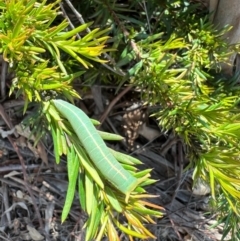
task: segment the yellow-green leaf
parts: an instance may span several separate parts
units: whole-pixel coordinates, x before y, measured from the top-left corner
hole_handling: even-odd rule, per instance
[[[106,186],[105,189],[106,195],[110,204],[114,209],[120,213],[122,212],[122,208],[118,200],[118,199],[114,193],[110,188]]]
[[[86,210],[89,216],[90,215],[91,215],[92,210],[97,207],[93,206],[94,193],[93,190],[94,185],[92,177],[87,173],[85,173],[85,184],[86,200]]]

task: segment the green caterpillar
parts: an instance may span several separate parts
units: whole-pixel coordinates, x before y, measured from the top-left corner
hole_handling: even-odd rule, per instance
[[[110,151],[86,114],[75,106],[69,103],[62,100],[53,100],[53,102],[59,112],[69,121],[71,125],[88,154],[94,164],[98,169],[102,175],[124,194],[128,194],[136,187],[138,183],[138,179],[136,178],[127,171],[121,165],[115,158]]]

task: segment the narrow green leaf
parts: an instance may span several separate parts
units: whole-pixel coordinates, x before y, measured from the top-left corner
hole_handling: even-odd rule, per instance
[[[103,209],[102,214],[102,216],[101,221],[102,219],[101,226],[101,227],[96,238],[96,241],[101,241],[104,234],[105,229],[108,221],[109,219],[108,213],[107,215],[104,211]]]
[[[94,234],[94,238],[96,237],[98,229],[99,229],[101,225],[100,224],[101,218],[104,214],[104,204],[105,203],[101,202],[97,205],[97,210],[95,218],[95,222],[93,223],[92,232]]]
[[[98,204],[94,193],[91,199],[91,203],[88,205],[91,205],[91,210],[92,208],[91,215],[90,214],[89,218],[87,222],[86,239],[86,241],[91,240],[95,234],[94,232],[93,234],[94,224],[99,213],[98,212]],[[88,202],[90,202],[89,200]]]
[[[69,24],[68,24],[67,20],[62,21],[64,22],[60,22],[62,23],[49,29],[48,30],[48,34],[47,34],[43,37],[48,38],[49,38],[53,37],[57,34],[65,29],[66,29]]]
[[[47,51],[44,49],[39,47],[33,46],[22,46],[18,49],[21,51],[25,51],[34,52],[35,54],[40,53],[44,53]]]
[[[112,190],[108,187],[106,185],[105,190],[105,191],[111,206],[118,212],[120,213],[122,212],[122,208],[116,196]]]
[[[220,184],[222,189],[225,193],[226,198],[229,197],[231,197],[232,195],[232,197],[240,199],[240,194],[238,190],[234,187],[234,183],[230,183],[224,180],[218,179],[220,180],[218,180]]]
[[[134,191],[138,193],[144,193],[147,191],[145,189],[141,187],[142,185],[141,186],[137,186],[135,190]]]
[[[103,140],[112,141],[119,141],[125,139],[121,136],[116,134],[104,132],[102,131],[98,131],[98,133],[101,137]]]
[[[98,27],[97,29],[94,29],[88,34],[82,38],[82,41],[85,42],[89,41],[93,39],[96,39],[96,40],[99,44],[101,41],[101,39],[97,39],[100,35],[101,36],[110,31],[111,29],[109,28],[99,31]],[[105,37],[109,38],[108,36]],[[95,45],[97,45],[96,43]]]
[[[58,140],[59,141],[57,136],[56,129],[56,128],[52,126],[51,131],[53,140],[54,148],[54,154],[56,161],[57,164],[61,163],[60,162],[60,153],[58,148],[59,146]]]
[[[240,179],[236,178],[232,178],[231,176],[227,175],[226,175],[218,169],[217,169],[213,167],[210,168],[214,169],[214,175],[219,177],[218,178],[218,179],[225,180],[230,183],[236,183],[234,184],[239,185],[240,183]]]
[[[101,124],[98,120],[92,119],[90,117],[90,120],[94,126],[97,126]]]
[[[37,9],[35,9],[37,8],[33,9],[37,11],[33,13],[35,14],[33,15],[38,16],[43,10],[43,9],[46,5],[47,0],[43,0],[41,4],[39,5],[38,5]],[[28,1],[27,5],[28,9],[25,10],[25,13],[28,13],[30,8],[34,7],[35,3],[36,5],[36,0],[30,0],[32,1]],[[32,10],[31,13],[33,12]]]
[[[95,35],[99,30],[99,28],[96,28],[94,29],[83,37],[80,41],[88,43],[87,42],[97,37]]]
[[[128,171],[133,172],[135,173],[138,169],[135,167],[131,165],[125,164],[121,164],[124,169]]]
[[[79,145],[77,149],[75,149],[75,150],[77,154],[79,157],[81,163],[86,170],[92,177],[99,186],[103,189],[104,189],[104,184],[102,180],[98,174],[96,170],[97,169],[93,167],[87,156],[84,152],[80,146]]]
[[[14,27],[13,32],[12,39],[17,38],[22,28],[22,26],[26,16],[22,15],[21,17],[20,15]]]
[[[129,235],[135,237],[142,239],[146,239],[149,237],[133,230],[127,228],[121,224],[115,219],[114,220],[115,225],[120,229],[120,230]]]
[[[57,126],[56,131],[57,144],[56,142],[57,145],[57,149],[60,156],[63,154],[63,151],[61,137],[61,132],[59,128]]]
[[[85,183],[85,174],[82,172],[80,172],[78,178],[78,189],[79,195],[80,205],[82,209],[86,212],[86,198]]]
[[[118,67],[121,67],[127,64],[135,58],[135,56],[134,52],[131,52],[129,53],[115,65]]]
[[[23,12],[25,14],[29,14],[29,13],[34,7],[35,2],[36,4],[36,0],[32,0],[28,1],[28,3],[26,5],[26,7]],[[44,1],[45,3],[47,2],[45,1]]]
[[[94,185],[92,177],[87,173],[85,173],[85,185],[86,201],[86,210],[88,215],[92,215],[91,214],[94,208],[95,208],[97,207],[93,206],[93,201],[94,195],[93,188],[94,190]]]
[[[23,114],[25,114],[28,107],[28,106],[30,98],[29,99],[27,98],[26,98],[24,103]]]
[[[64,51],[70,55],[80,63],[81,63],[87,70],[89,66],[92,67],[92,63],[91,65],[88,61],[84,60],[78,56],[75,52],[63,45],[60,45],[59,48],[60,48]]]
[[[55,120],[56,121],[60,121],[61,119],[61,118],[56,110],[53,105],[50,105],[48,108],[48,112]]]
[[[208,169],[209,172],[210,184],[212,196],[215,200],[215,186],[214,183],[215,185],[214,179],[214,177],[215,179],[214,174],[211,168],[209,166],[209,171]]]
[[[140,69],[141,69],[143,65],[143,61],[142,60],[140,61],[131,68],[128,70],[129,75],[132,76],[137,74]]]
[[[61,142],[62,150],[62,152],[65,156],[67,154],[67,150],[68,148],[65,134],[61,129],[60,134],[61,137],[59,141]]]
[[[148,174],[153,170],[151,169],[146,169],[141,171],[140,171],[134,174],[135,177],[140,178],[141,178]]]
[[[74,146],[72,145],[68,148],[67,157],[68,165],[71,165],[74,161],[76,157],[76,152],[75,154]],[[70,170],[68,167],[68,175],[69,175],[73,174],[69,171],[72,171],[70,167]]]
[[[110,218],[108,221],[107,232],[108,240],[111,241],[118,241],[120,240],[118,236],[118,234],[114,225],[111,220]]]
[[[75,28],[72,30],[66,33],[62,34],[59,36],[53,38],[55,42],[56,41],[61,40],[65,40],[70,38],[74,36],[78,33],[81,32],[91,25],[92,25],[93,22],[89,22],[91,23],[86,23],[79,26],[80,27]]]
[[[162,212],[153,210],[151,209],[145,208],[143,209],[142,207],[138,207],[134,206],[134,210],[143,215],[148,215],[162,217],[163,213],[162,215]]]
[[[69,181],[67,193],[63,209],[61,219],[62,222],[64,222],[68,215],[70,211],[74,197],[75,192],[76,188],[77,179],[79,171],[79,160],[77,155],[76,154],[74,159],[71,159],[72,157],[72,155],[67,156],[70,158],[69,160],[67,160],[68,171],[68,175]]]
[[[140,185],[141,187],[148,186],[149,186],[157,182],[159,180],[151,179],[148,178],[147,180],[143,181]]]
[[[51,117],[49,113],[45,113],[45,116],[49,124],[50,122],[51,124]]]
[[[118,152],[110,148],[109,149],[110,151],[117,160],[122,163],[130,165],[142,164],[142,162],[136,158],[133,157],[120,152]]]

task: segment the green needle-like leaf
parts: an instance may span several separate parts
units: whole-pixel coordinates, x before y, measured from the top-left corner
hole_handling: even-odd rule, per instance
[[[70,152],[72,151],[73,153],[73,146],[68,153],[67,157],[68,159],[67,165],[68,167],[68,174],[69,182],[68,186],[67,193],[63,209],[61,219],[62,223],[66,219],[70,211],[74,197],[75,192],[76,188],[76,185],[79,172],[79,160],[77,155],[74,156],[74,154]]]
[[[78,182],[78,186],[79,198],[81,207],[85,212],[86,210],[86,204],[87,200],[86,198],[85,183],[85,174],[81,172],[79,173]]]
[[[122,212],[122,208],[116,196],[112,190],[110,188],[106,187],[105,188],[106,195],[110,204],[116,211],[120,213]]]
[[[92,177],[87,173],[85,175],[85,188],[86,192],[85,190],[86,196],[86,210],[89,216],[92,212],[95,207],[93,206],[92,206],[95,193],[94,195],[94,185]]]
[[[98,131],[99,134],[103,140],[110,141],[119,141],[124,139],[122,136],[115,134],[105,132],[101,131]]]

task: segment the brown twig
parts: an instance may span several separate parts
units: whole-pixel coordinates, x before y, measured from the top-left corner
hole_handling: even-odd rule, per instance
[[[30,195],[32,199],[33,205],[38,218],[41,229],[43,229],[43,225],[42,220],[40,214],[40,213],[36,204],[35,199],[31,190],[28,185],[27,178],[27,174],[23,158],[15,141],[14,142],[10,136],[7,136],[8,139],[18,156],[22,167],[23,175],[24,180],[26,185],[27,190]],[[6,114],[4,109],[2,105],[0,103],[0,114],[10,129],[14,128],[13,127],[13,126],[7,114]],[[15,134],[16,138],[18,135],[16,132]]]
[[[22,170],[22,166],[18,164],[9,164],[11,165],[0,166],[0,174],[3,173],[14,171],[20,171]],[[30,164],[32,165],[27,165],[25,168],[28,170],[35,169],[39,169],[40,167],[40,165],[38,164]],[[52,165],[48,165],[48,167],[42,167],[45,169],[49,169],[54,166]]]
[[[98,126],[98,130],[99,129],[108,116],[108,115],[112,109],[115,105],[122,97],[123,96],[134,87],[131,85],[130,85],[127,87],[114,98],[109,105],[102,115],[99,121],[102,123]]]
[[[169,149],[175,144],[179,141],[179,138],[175,136],[174,135],[172,132],[166,142],[162,145],[160,152],[161,155],[164,156],[165,156]]]
[[[9,205],[8,192],[8,185],[7,187],[6,183],[2,183],[2,187],[3,199],[2,197],[3,201],[3,202],[5,210],[8,210],[9,209]],[[8,226],[11,222],[11,218],[9,212],[6,212],[6,216],[8,224]]]
[[[3,58],[2,62],[1,75],[1,97],[3,101],[6,97],[6,78],[8,66],[8,64]]]
[[[177,148],[178,156],[177,161],[178,159],[179,168],[177,177],[177,181],[176,188],[173,195],[171,199],[170,206],[171,207],[173,203],[181,185],[181,180],[183,169],[183,150],[182,143],[180,140],[177,144]]]
[[[11,151],[15,151],[15,150],[11,144],[12,143],[10,143],[6,140],[4,140],[0,138],[0,149],[6,149]],[[26,148],[22,149],[24,148],[20,148],[19,151],[23,156],[32,157],[36,157],[33,152]],[[49,158],[51,158],[50,156]]]
[[[170,218],[169,219],[172,225],[172,227],[177,235],[180,241],[184,241],[183,240],[181,237],[181,236],[176,227],[173,220]]]
[[[2,105],[0,103],[0,114],[3,119],[9,128],[9,129],[13,129],[14,127],[12,124],[12,123],[9,117],[6,113]],[[14,131],[15,138],[16,137],[18,137],[18,135],[16,131]]]
[[[32,192],[31,188],[29,188],[29,186],[27,178],[27,174],[24,162],[24,160],[15,141],[13,141],[11,137],[8,136],[8,140],[9,140],[18,156],[19,159],[22,167],[23,176],[25,184],[25,186],[32,200],[33,205],[38,219],[41,230],[43,230],[44,227],[43,224],[39,210],[36,203],[35,198]]]

